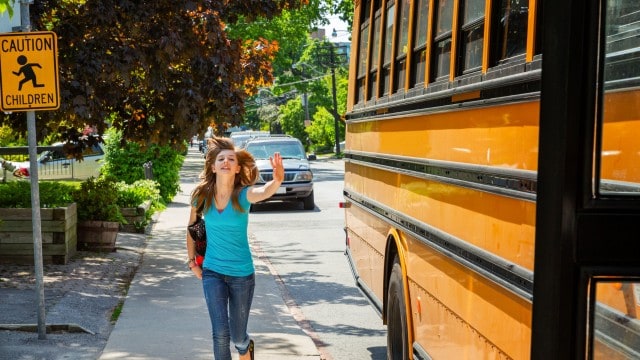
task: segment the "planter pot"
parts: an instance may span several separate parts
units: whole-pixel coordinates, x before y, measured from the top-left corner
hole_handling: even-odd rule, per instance
[[[77,245],[77,249],[83,251],[110,252],[115,252],[115,246],[120,224],[118,222],[98,221],[79,221],[77,227],[77,232],[78,236]]]
[[[144,233],[146,225],[146,213],[149,209],[152,201],[148,200],[143,203],[137,207],[131,208],[122,208],[120,209],[123,216],[126,220],[128,224],[120,224],[120,231],[124,232],[135,233]]]
[[[73,203],[66,207],[54,208],[40,208],[43,264],[66,264],[76,252],[77,234],[76,230],[77,220],[77,204]],[[0,208],[0,264],[34,264],[34,253],[32,215],[32,208]]]

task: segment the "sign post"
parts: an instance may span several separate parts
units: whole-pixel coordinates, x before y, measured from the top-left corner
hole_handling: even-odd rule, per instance
[[[38,338],[42,340],[46,339],[46,321],[43,276],[42,241],[39,188],[38,183],[37,145],[35,115],[35,110],[54,110],[59,108],[59,87],[57,53],[57,38],[54,32],[31,32],[29,5],[33,0],[20,0],[21,33],[0,33],[0,110],[7,112],[26,111],[29,150],[30,170],[33,239],[34,245],[34,268],[36,283],[36,297],[38,305]]]

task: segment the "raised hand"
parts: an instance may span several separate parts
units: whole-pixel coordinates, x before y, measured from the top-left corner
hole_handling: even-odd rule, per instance
[[[269,158],[273,171],[273,178],[276,182],[281,183],[284,179],[284,169],[283,165],[282,158],[279,152],[275,152],[273,156]]]

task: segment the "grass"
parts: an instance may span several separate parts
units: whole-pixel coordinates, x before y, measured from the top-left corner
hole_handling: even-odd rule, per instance
[[[117,321],[118,319],[122,311],[122,310],[124,303],[124,299],[122,299],[122,301],[121,299],[116,307],[115,307],[110,319],[112,323],[118,322]]]

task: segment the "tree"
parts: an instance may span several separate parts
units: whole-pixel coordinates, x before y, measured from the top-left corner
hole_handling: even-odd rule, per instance
[[[13,6],[15,2],[15,0],[0,0],[0,15],[2,15],[5,11],[8,12],[9,16],[13,16],[14,15]]]
[[[258,118],[259,116],[261,124],[268,124],[268,128],[270,132],[275,133],[280,133],[281,128],[277,124],[279,111],[278,107],[274,102],[269,104],[263,105],[258,108],[257,112]]]
[[[313,116],[313,120],[311,126],[307,127],[306,131],[309,135],[310,140],[316,150],[327,150],[332,148],[334,141],[335,134],[334,125],[334,119],[330,112],[325,107],[319,107]]]
[[[167,144],[182,149],[185,140],[196,133],[202,133],[210,124],[220,132],[241,122],[246,98],[273,81],[271,64],[279,45],[266,39],[245,39],[229,36],[227,25],[239,21],[251,22],[258,18],[270,19],[286,10],[299,9],[307,0],[204,0],[182,1],[163,0],[149,1],[114,0],[52,0],[36,2],[31,8],[33,30],[52,30],[58,35],[61,105],[60,110],[38,113],[38,125],[48,127],[50,131],[59,132],[58,125],[64,121],[72,128],[81,129],[87,124],[94,124],[101,134],[109,124],[123,131],[123,141],[134,141],[143,144]],[[24,131],[25,122],[20,114],[2,115],[2,122]]]
[[[355,8],[353,0],[340,0],[338,1],[333,1],[332,4],[333,5],[332,10],[333,14],[338,14],[340,19],[348,24],[348,31],[351,31],[353,24],[353,17]]]
[[[307,41],[309,33],[316,30],[316,25],[327,23],[326,16],[330,10],[324,0],[311,0],[303,8],[291,10],[285,10],[278,16],[268,19],[261,18],[251,23],[242,17],[236,24],[231,25],[229,31],[232,37],[247,39],[256,39],[263,38],[278,44],[279,49],[274,58],[273,62],[274,76],[278,76],[290,70],[292,65],[300,56],[300,51]]]
[[[287,93],[295,90],[299,93],[307,93],[309,97],[309,112],[314,122],[311,128],[306,129],[309,137],[318,150],[329,149],[333,146],[335,139],[335,129],[333,115],[327,125],[323,116],[325,112],[333,113],[332,84],[330,57],[331,48],[336,45],[328,42],[309,39],[307,43],[302,50],[295,67],[278,77],[271,89],[276,93]],[[348,71],[346,62],[334,53],[336,80],[337,110],[339,115],[346,113],[346,104],[348,84]],[[293,109],[297,106],[302,111],[300,103],[298,99],[290,101],[286,106],[281,106],[279,119],[283,124],[283,128],[287,134],[297,137],[306,143],[304,135],[300,135],[294,127],[288,127],[284,119],[292,119],[290,124],[295,124],[293,115],[285,115],[284,111]],[[344,139],[344,123],[340,121],[339,125],[340,140]],[[320,118],[320,123],[315,123],[316,116]],[[300,114],[299,119],[305,118]],[[303,121],[297,120],[300,125]],[[290,105],[293,101],[296,105]]]
[[[277,118],[282,125],[283,131],[287,134],[297,138],[304,144],[306,144],[308,136],[305,131],[304,120],[304,112],[301,101],[301,97],[299,96],[280,107],[280,114]]]

